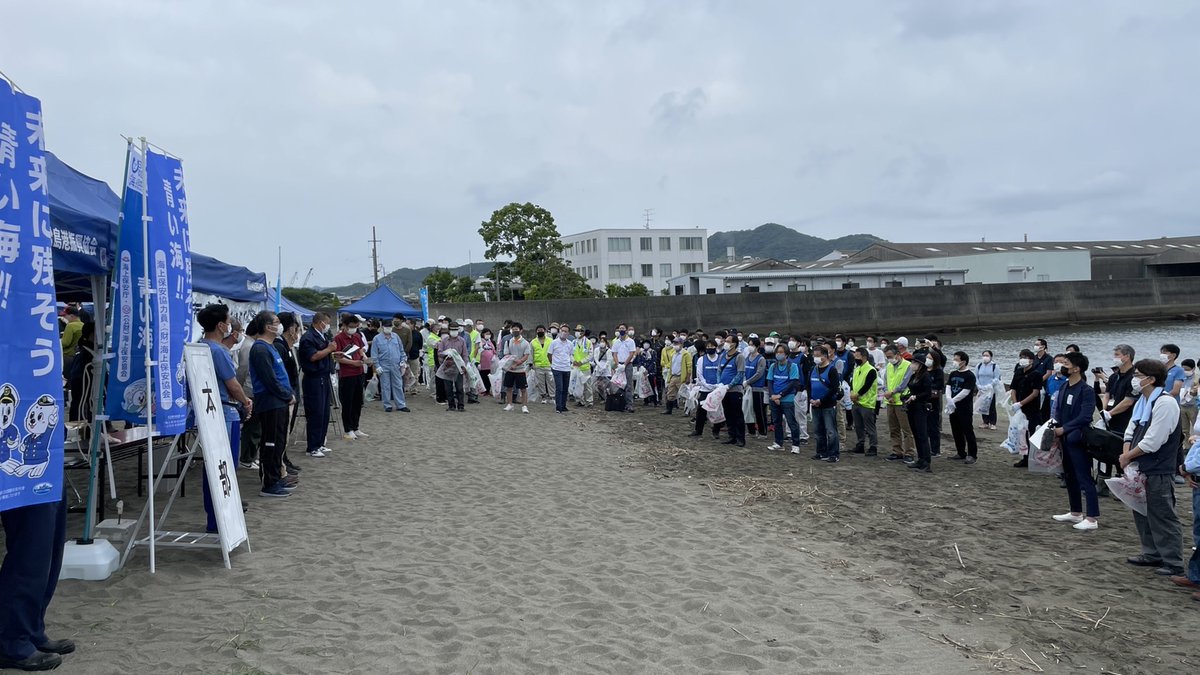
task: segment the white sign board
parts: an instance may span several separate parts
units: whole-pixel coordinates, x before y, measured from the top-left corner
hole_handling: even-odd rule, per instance
[[[184,346],[184,357],[188,385],[191,396],[204,464],[223,552],[227,556],[229,552],[248,541],[248,537],[233,457],[220,395],[220,390],[209,346],[201,343],[192,343]]]

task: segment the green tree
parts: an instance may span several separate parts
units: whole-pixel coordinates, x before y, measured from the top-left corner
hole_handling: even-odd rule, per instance
[[[500,257],[512,257],[514,261],[507,266],[524,285],[524,297],[528,299],[547,299],[595,297],[596,293],[587,284],[586,280],[562,261],[561,254],[565,248],[550,211],[531,203],[520,204],[513,202],[494,212],[489,220],[482,223],[479,232],[486,246],[485,257],[494,261]]]
[[[289,300],[301,306],[312,310],[331,308],[336,309],[342,305],[336,294],[323,292],[308,288],[284,287],[281,291],[282,295]]]
[[[474,279],[468,276],[459,276],[452,285],[449,292],[449,297],[452,302],[482,302],[484,298],[482,294],[474,291]]]
[[[624,292],[624,297],[647,297],[651,295],[649,289],[643,284],[639,282],[634,282],[625,287]]]
[[[452,289],[455,285],[457,280],[450,270],[438,268],[425,277],[422,284],[428,288],[430,303],[442,303],[451,301],[451,297]]]
[[[605,292],[606,297],[613,298],[625,297],[625,288],[615,283],[610,283],[605,285],[604,294]]]

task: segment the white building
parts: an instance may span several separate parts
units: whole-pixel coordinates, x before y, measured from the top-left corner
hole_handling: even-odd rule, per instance
[[[668,280],[680,275],[704,273],[708,267],[707,230],[701,228],[683,229],[600,229],[564,236],[560,239],[566,247],[562,255],[568,266],[584,277],[592,288],[602,290],[610,283],[625,286],[636,282],[644,284],[654,296],[668,288]]]
[[[1068,246],[1049,244],[888,244],[875,245],[839,262],[841,269],[907,268],[966,269],[966,283],[1009,283],[1088,280],[1092,278],[1092,253],[1082,246]],[[801,264],[803,268],[823,269],[823,262]]]
[[[864,266],[856,267],[835,267],[828,269],[806,269],[779,260],[765,259],[736,264],[715,266],[709,272],[678,276],[669,280],[669,292],[673,295],[691,295],[825,290],[960,285],[965,284],[967,270],[932,265],[885,267]]]

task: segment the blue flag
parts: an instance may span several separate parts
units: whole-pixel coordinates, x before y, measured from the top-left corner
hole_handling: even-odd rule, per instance
[[[423,321],[428,322],[429,318],[429,304],[428,287],[421,287],[419,290],[419,297],[421,308]]]
[[[113,358],[110,364],[106,409],[111,418],[146,425],[147,410],[153,410],[155,431],[162,435],[176,435],[185,432],[188,406],[184,382],[183,345],[192,338],[192,291],[191,262],[186,193],[181,160],[148,150],[145,157],[130,143],[115,271]],[[146,381],[145,356],[147,343],[154,363],[150,387]],[[148,241],[144,242],[142,223],[143,196],[148,217]],[[144,255],[149,255],[149,280],[144,275]],[[152,292],[147,301],[141,290],[148,285]]]
[[[0,327],[0,446],[0,511],[28,505],[61,500],[63,476],[63,393],[61,344],[59,338],[52,258],[52,228],[49,222],[48,186],[40,100],[13,90],[10,84],[0,77]]]

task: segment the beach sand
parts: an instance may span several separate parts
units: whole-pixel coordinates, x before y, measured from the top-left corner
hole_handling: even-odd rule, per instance
[[[370,403],[362,424],[371,439],[330,442],[337,450],[326,459],[307,458],[296,444],[289,451],[304,469],[301,489],[288,499],[259,499],[254,472],[239,472],[253,552],[237,551],[227,572],[216,552],[159,551],[157,575],[149,575],[144,548],[106,582],[64,581],[47,616],[51,634],[79,642],[60,673],[714,672],[951,673],[1003,670],[1142,673],[1186,672],[1198,605],[1165,581],[1122,562],[1137,547],[1130,517],[1122,504],[1106,499],[1102,530],[1084,535],[1048,520],[1066,505],[1056,481],[1016,471],[992,433],[975,468],[938,461],[931,477],[856,455],[836,467],[765,450],[766,440],[742,450],[687,436],[684,417],[586,411],[556,416],[549,405],[534,404],[530,415],[504,412],[488,398],[463,413],[448,413],[423,394],[410,402],[413,414],[385,413]],[[174,529],[202,528],[197,470],[170,520]],[[133,464],[119,468],[122,497],[135,506]]]

